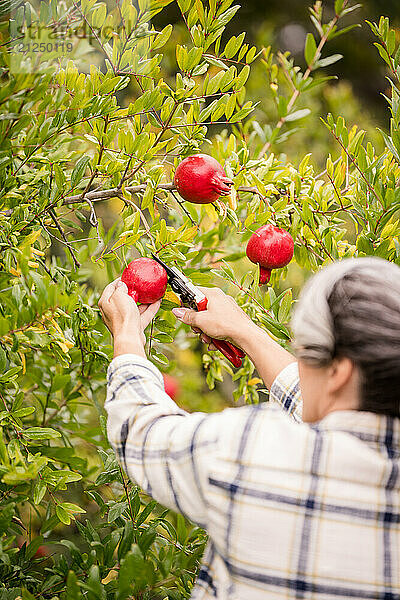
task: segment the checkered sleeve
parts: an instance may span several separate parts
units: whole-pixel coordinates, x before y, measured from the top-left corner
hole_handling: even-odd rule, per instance
[[[190,414],[179,408],[165,392],[162,375],[156,367],[146,359],[132,354],[126,354],[115,358],[109,366],[107,376],[108,386],[105,407],[108,414],[107,428],[109,440],[127,474],[150,495],[163,505],[183,514],[196,523],[206,526],[206,494],[204,489],[207,483],[207,465],[218,440],[218,428],[213,416],[202,413]]]
[[[297,362],[293,362],[282,370],[276,378],[273,383],[270,390],[270,400],[279,403],[286,412],[297,422],[302,422],[302,400],[300,392],[299,383],[298,366]]]

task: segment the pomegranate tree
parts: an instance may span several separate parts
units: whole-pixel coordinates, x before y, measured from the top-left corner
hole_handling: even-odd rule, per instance
[[[41,0],[39,14],[24,4],[8,27],[0,17],[2,85],[0,107],[0,397],[2,416],[0,431],[0,475],[1,511],[0,596],[95,598],[108,597],[177,597],[188,600],[206,539],[201,530],[156,507],[124,475],[107,446],[101,403],[104,397],[107,367],[112,357],[110,338],[96,306],[104,286],[121,274],[134,300],[145,303],[164,299],[147,337],[146,353],[156,366],[187,379],[193,374],[187,409],[223,407],[225,398],[258,403],[258,379],[247,357],[231,383],[219,385],[208,406],[203,381],[212,389],[233,372],[221,353],[209,353],[170,312],[179,303],[173,293],[164,295],[168,279],[161,266],[146,257],[153,253],[184,272],[198,285],[218,285],[234,296],[250,317],[286,345],[289,339],[290,293],[281,294],[279,282],[265,294],[263,288],[254,289],[252,269],[241,260],[250,232],[272,221],[295,238],[297,271],[311,272],[333,260],[370,253],[398,261],[396,242],[400,232],[395,216],[399,177],[397,119],[381,155],[363,141],[363,132],[329,115],[324,147],[318,130],[318,157],[303,157],[295,138],[285,145],[287,130],[305,117],[303,92],[313,89],[310,104],[316,111],[314,68],[321,72],[330,35],[338,35],[338,14],[348,19],[346,3],[336,1],[331,23],[326,22],[318,2],[313,16],[322,37],[307,35],[306,68],[299,69],[291,57],[250,46],[245,34],[233,36],[230,21],[237,9],[235,1],[180,0],[174,4],[181,25],[168,25],[170,0],[109,2]],[[37,53],[18,51],[21,40],[51,35],[63,24],[74,48],[64,69],[59,56]],[[260,265],[262,280],[282,264],[282,240],[275,236],[274,252],[258,237],[249,243],[248,256]],[[349,122],[370,126],[355,102],[347,102],[349,93],[335,92],[334,113],[346,102]],[[397,68],[396,34],[383,20],[381,50]],[[325,150],[340,157],[316,178]],[[233,180],[237,205],[214,211],[218,198],[233,198]],[[0,2],[0,13],[7,13],[22,2]],[[41,568],[34,556],[48,548]],[[78,31],[93,32],[85,40],[85,52]],[[16,535],[24,535],[28,542],[18,549]],[[178,538],[191,550],[184,557]],[[307,135],[307,152],[313,148],[313,136]],[[8,43],[13,28],[19,43]],[[278,107],[275,123],[271,121],[274,104]],[[312,135],[319,113],[308,128]]]

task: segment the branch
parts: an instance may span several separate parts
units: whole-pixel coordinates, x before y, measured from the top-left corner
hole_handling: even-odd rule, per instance
[[[82,196],[82,194],[66,197],[63,202],[64,205],[68,205],[85,202],[86,201],[96,202],[115,197],[122,197],[122,191],[119,187],[102,190],[89,192]],[[144,183],[133,186],[128,186],[124,189],[131,194],[137,194],[146,190],[147,184]],[[239,186],[236,191],[252,193],[263,197],[257,187]],[[158,185],[155,189],[173,192],[177,190],[175,186],[172,182],[170,183],[162,184]]]

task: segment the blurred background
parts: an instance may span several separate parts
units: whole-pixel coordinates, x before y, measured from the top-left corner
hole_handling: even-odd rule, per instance
[[[400,22],[400,3],[396,0],[366,0],[359,4],[360,8],[346,17],[342,22],[342,26],[356,22],[360,23],[361,27],[353,30],[347,35],[340,36],[329,43],[329,54],[339,53],[344,55],[342,60],[331,67],[330,72],[336,75],[341,82],[346,81],[354,92],[356,99],[362,103],[363,110],[367,107],[374,117],[384,121],[387,117],[387,107],[380,93],[385,91],[387,84],[384,64],[372,44],[375,40],[365,20],[377,21],[381,15],[389,17],[394,27]],[[225,34],[226,38],[246,30],[249,42],[261,46],[267,46],[271,44],[274,50],[290,51],[298,64],[304,66],[303,52],[306,33],[310,31],[315,32],[309,17],[309,8],[313,3],[306,0],[243,0],[237,16],[229,23]],[[181,18],[175,2],[162,12],[162,23],[179,23]],[[333,16],[333,2],[323,2],[325,21]]]

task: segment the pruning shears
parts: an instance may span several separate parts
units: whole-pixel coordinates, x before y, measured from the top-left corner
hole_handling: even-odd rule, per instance
[[[203,311],[207,309],[208,300],[201,290],[196,287],[189,278],[182,273],[176,266],[169,266],[165,263],[156,255],[152,254],[153,258],[164,268],[167,274],[169,283],[172,289],[180,298],[182,306],[198,311]],[[245,356],[244,352],[229,341],[212,338],[213,345],[237,368],[242,366],[242,361]]]

